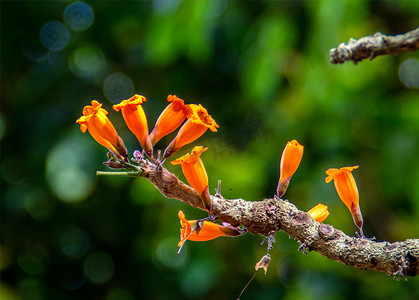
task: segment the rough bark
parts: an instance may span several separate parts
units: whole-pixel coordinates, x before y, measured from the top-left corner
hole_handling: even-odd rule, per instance
[[[397,278],[405,276],[415,276],[419,274],[419,239],[409,239],[405,241],[392,243],[384,241],[380,242],[365,238],[350,237],[341,231],[328,224],[318,223],[305,212],[300,210],[293,204],[287,201],[276,197],[259,201],[247,201],[243,199],[226,199],[220,195],[214,195],[212,199],[211,213],[222,221],[227,222],[235,226],[243,226],[251,233],[273,238],[276,233],[281,230],[300,243],[299,251],[315,251],[332,260],[363,270],[369,270],[384,272]],[[202,210],[206,210],[202,203],[198,194],[189,186],[185,184],[163,167],[142,159],[140,164],[142,172],[136,175],[145,177],[167,198],[177,199]]]
[[[396,55],[406,51],[416,51],[419,47],[419,27],[406,33],[392,36],[381,34],[383,33],[378,32],[371,36],[363,37],[357,40],[351,38],[346,46],[346,44],[342,43],[336,48],[330,49],[330,61],[334,64],[341,64],[347,61],[352,61],[356,64],[364,59],[369,59],[371,60],[380,55]]]

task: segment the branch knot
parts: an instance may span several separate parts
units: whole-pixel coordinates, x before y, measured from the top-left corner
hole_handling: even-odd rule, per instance
[[[328,224],[322,224],[324,223],[320,224],[318,230],[321,237],[325,240],[329,240],[333,239],[335,235],[335,231],[333,227],[334,226],[332,226]]]

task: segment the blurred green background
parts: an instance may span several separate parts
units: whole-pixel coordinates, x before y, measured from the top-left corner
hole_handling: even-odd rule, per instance
[[[187,242],[180,255],[176,255],[180,227],[177,212],[182,209],[189,219],[204,217],[205,213],[176,200],[166,199],[144,178],[96,177],[95,170],[105,170],[106,151],[75,123],[85,105],[95,98],[103,105],[131,153],[140,146],[112,105],[137,93],[148,98],[144,106],[151,129],[165,104],[167,95],[175,94],[189,103],[201,103],[221,126],[217,133],[208,132],[195,143],[184,148],[174,157],[179,157],[197,144],[210,148],[202,157],[206,166],[212,192],[220,178],[224,197],[257,200],[274,196],[279,174],[279,159],[286,142],[295,138],[305,146],[304,158],[285,196],[304,211],[321,202],[329,206],[330,215],[326,222],[353,236],[356,229],[349,212],[339,199],[333,185],[324,183],[327,168],[360,165],[354,173],[359,188],[365,235],[390,242],[419,237],[419,54],[411,52],[353,64],[333,65],[329,63],[329,50],[342,42],[380,31],[387,34],[403,33],[419,26],[419,1],[179,1],[61,1],[1,1],[1,111],[0,122],[1,152],[1,275],[0,296],[2,300],[25,299],[235,299],[254,272],[254,265],[266,252],[266,245],[259,245],[264,237],[248,235],[238,238],[221,238],[206,242]],[[418,278],[398,281],[383,273],[358,270],[329,260],[314,252],[305,255],[297,251],[299,244],[280,231],[271,254],[272,260],[267,274],[259,273],[241,299],[417,299],[419,288]],[[175,135],[171,134],[157,144],[155,149],[164,149]],[[180,167],[165,166],[184,180]]]

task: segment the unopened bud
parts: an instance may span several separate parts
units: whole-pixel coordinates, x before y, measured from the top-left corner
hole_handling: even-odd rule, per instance
[[[110,160],[107,161],[102,164],[109,166],[107,167],[114,169],[119,169],[123,168],[122,164],[120,162],[116,161],[110,159]]]

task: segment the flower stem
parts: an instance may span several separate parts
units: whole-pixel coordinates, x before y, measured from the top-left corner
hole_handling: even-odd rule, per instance
[[[142,172],[141,171],[129,172],[123,172],[105,171],[98,171],[97,170],[96,175],[115,176],[122,176],[135,177],[139,176]]]

